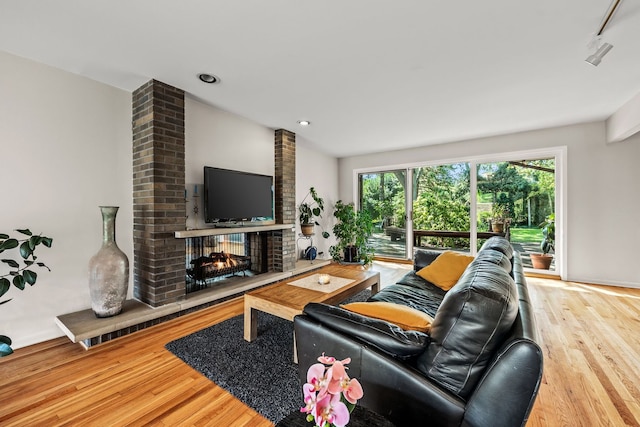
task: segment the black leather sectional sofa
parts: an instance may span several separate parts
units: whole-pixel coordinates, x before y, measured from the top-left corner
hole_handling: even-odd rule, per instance
[[[525,424],[537,394],[543,370],[543,360],[520,257],[506,239],[495,237],[487,241],[453,288],[446,292],[414,273],[438,257],[438,252],[417,251],[413,270],[397,283],[383,288],[371,301],[385,301],[406,305],[425,312],[434,318],[429,334],[403,329],[392,323],[365,316],[334,306],[313,303],[306,306],[303,314],[294,318],[294,324],[301,380],[305,382],[307,369],[322,352],[340,358],[351,357],[348,374],[359,380],[364,388],[364,396],[358,403],[386,417],[398,426],[519,426]]]

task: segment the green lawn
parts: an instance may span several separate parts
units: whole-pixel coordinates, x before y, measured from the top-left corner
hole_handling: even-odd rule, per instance
[[[543,239],[542,230],[536,227],[511,227],[510,231],[511,235],[511,241],[515,243],[539,242]]]

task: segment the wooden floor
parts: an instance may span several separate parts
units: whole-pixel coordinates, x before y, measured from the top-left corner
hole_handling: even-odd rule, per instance
[[[11,356],[0,359],[0,426],[55,426],[59,425],[106,426],[192,426],[205,425],[228,426],[272,426],[269,422],[183,363],[163,348],[170,341],[242,313],[241,300],[234,300],[130,335],[85,351],[80,346],[62,338],[18,350]],[[527,426],[639,426],[640,417],[640,290],[587,285],[537,278],[527,278],[543,343],[545,371],[540,392]],[[383,284],[391,283],[411,266],[377,262],[373,268],[380,271]]]

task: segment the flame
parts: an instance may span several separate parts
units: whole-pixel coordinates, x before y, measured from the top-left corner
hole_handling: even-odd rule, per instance
[[[219,253],[209,255],[212,259],[214,268],[219,269],[230,268],[238,266],[239,262],[235,258],[234,254],[228,254],[223,251]]]

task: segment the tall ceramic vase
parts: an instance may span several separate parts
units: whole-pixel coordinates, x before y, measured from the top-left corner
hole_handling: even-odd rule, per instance
[[[127,257],[118,247],[115,240],[115,221],[118,207],[106,206],[100,206],[103,222],[103,240],[101,249],[89,261],[89,285],[92,309],[98,318],[115,316],[121,312],[127,295],[129,276],[129,262]]]

